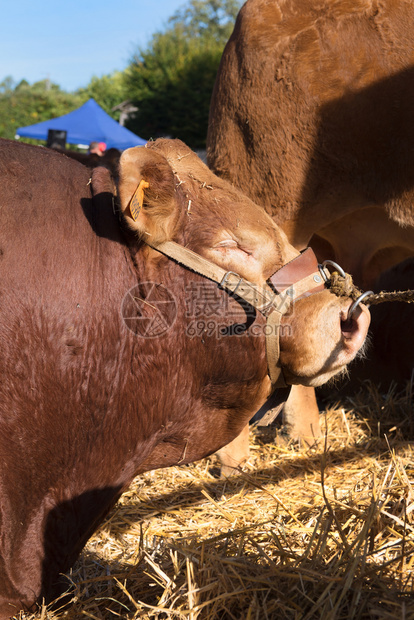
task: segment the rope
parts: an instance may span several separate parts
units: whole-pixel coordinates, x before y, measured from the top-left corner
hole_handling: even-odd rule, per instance
[[[344,279],[338,272],[332,272],[331,277],[330,284],[328,285],[331,291],[338,296],[346,296],[351,298],[355,301],[362,293],[353,283],[352,277],[348,273]],[[371,305],[376,305],[381,303],[397,301],[409,303],[414,303],[414,290],[408,290],[406,291],[396,291],[392,292],[382,291],[376,294],[368,295],[363,301],[364,304]]]
[[[370,305],[374,305],[379,304],[385,302],[390,302],[397,301],[409,303],[414,303],[414,290],[408,290],[406,291],[396,291],[392,292],[382,291],[380,293],[376,294],[369,295],[364,299],[363,303],[366,303]]]
[[[338,272],[334,271],[331,275],[330,284],[327,284],[331,291],[333,293],[338,296],[346,296],[351,298],[355,301],[362,293],[353,283],[352,276],[347,273],[344,279]]]

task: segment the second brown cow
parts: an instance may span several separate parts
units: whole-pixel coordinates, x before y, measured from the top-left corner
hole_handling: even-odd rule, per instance
[[[313,1],[309,0],[248,0],[239,13],[234,30],[224,51],[211,102],[207,150],[208,163],[215,173],[231,182],[264,208],[283,229],[294,246],[300,250],[309,244],[320,258],[329,258],[339,263],[362,288],[371,288],[380,273],[414,254],[414,160],[412,156],[414,129],[412,114],[414,103],[414,4],[406,0]],[[319,411],[312,391],[304,389],[287,411],[287,421],[293,436],[311,437],[319,432]]]

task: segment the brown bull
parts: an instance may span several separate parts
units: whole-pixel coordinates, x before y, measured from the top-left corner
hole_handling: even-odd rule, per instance
[[[121,151],[115,148],[106,149],[103,154],[99,155],[94,152],[92,153],[87,153],[75,151],[68,149],[64,149],[56,148],[55,150],[66,155],[66,156],[76,160],[83,164],[89,168],[94,168],[100,166],[108,168],[113,176],[117,178],[119,161]]]
[[[270,393],[264,331],[265,317],[246,302],[147,245],[173,241],[227,271],[235,271],[254,287],[264,287],[272,274],[298,254],[270,216],[212,172],[180,141],[161,140],[144,147],[127,150],[121,157],[119,185],[116,189],[106,168],[96,168],[91,177],[84,166],[50,150],[4,141],[0,142],[1,207],[0,212],[0,524],[0,616],[2,620],[44,597],[48,602],[60,592],[60,575],[72,565],[84,544],[134,476],[150,469],[188,463],[214,452],[237,436]],[[340,371],[354,358],[367,332],[370,314],[362,307],[350,325],[345,319],[351,300],[336,297],[326,289],[296,301],[292,312],[282,318],[280,361],[288,381],[318,384]]]
[[[405,0],[356,0],[352,2],[323,0],[317,3],[299,0],[248,0],[239,13],[235,27],[224,52],[211,103],[207,153],[209,165],[222,177],[231,181],[267,210],[282,227],[295,247],[301,249],[309,244],[320,247],[354,276],[360,286],[371,287],[380,272],[414,254],[414,162],[412,156],[414,133],[412,110],[414,102],[414,4]]]
[[[414,141],[413,107],[414,103],[414,4],[406,0],[357,0],[353,2],[324,0],[248,0],[239,13],[234,30],[224,51],[212,98],[207,143],[207,161],[215,173],[231,182],[264,208],[285,231],[290,242],[298,249],[311,245],[319,257],[333,259],[352,275],[359,286],[370,289],[380,273],[414,254],[414,159],[411,154]],[[319,432],[319,413],[314,394],[303,388],[285,414],[293,436],[311,438]]]

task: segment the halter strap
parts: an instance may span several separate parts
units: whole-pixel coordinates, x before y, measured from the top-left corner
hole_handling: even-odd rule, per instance
[[[330,277],[329,271],[324,267],[320,267],[311,248],[305,250],[295,258],[273,274],[269,280],[270,284],[260,287],[246,280],[236,273],[226,270],[204,258],[191,250],[172,241],[156,243],[146,240],[146,244],[182,265],[215,282],[223,289],[243,299],[265,316],[267,322],[265,331],[268,372],[272,385],[272,393],[276,388],[287,387],[280,362],[280,328],[283,315],[289,311],[293,302],[304,295],[309,294],[323,290],[325,283]]]
[[[217,283],[224,289],[239,296],[257,309],[263,313],[272,305],[276,294],[268,287],[260,287],[242,278],[241,276],[234,272],[226,270],[204,258],[191,250],[172,241],[167,241],[159,243],[153,243],[146,240],[147,245],[180,263],[201,275]]]

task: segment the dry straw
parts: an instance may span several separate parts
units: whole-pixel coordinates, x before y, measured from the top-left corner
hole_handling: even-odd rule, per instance
[[[251,458],[244,471],[225,481],[218,480],[215,458],[192,465],[153,472],[137,478],[88,545],[70,575],[74,585],[73,602],[65,611],[52,612],[43,606],[36,615],[21,615],[29,620],[147,618],[181,620],[351,619],[414,619],[413,571],[414,567],[414,468],[412,454],[413,423],[412,384],[402,394],[393,389],[385,396],[368,384],[358,396],[326,411],[322,417],[326,427],[326,444],[311,450],[277,447],[266,432],[257,430],[252,433]]]

